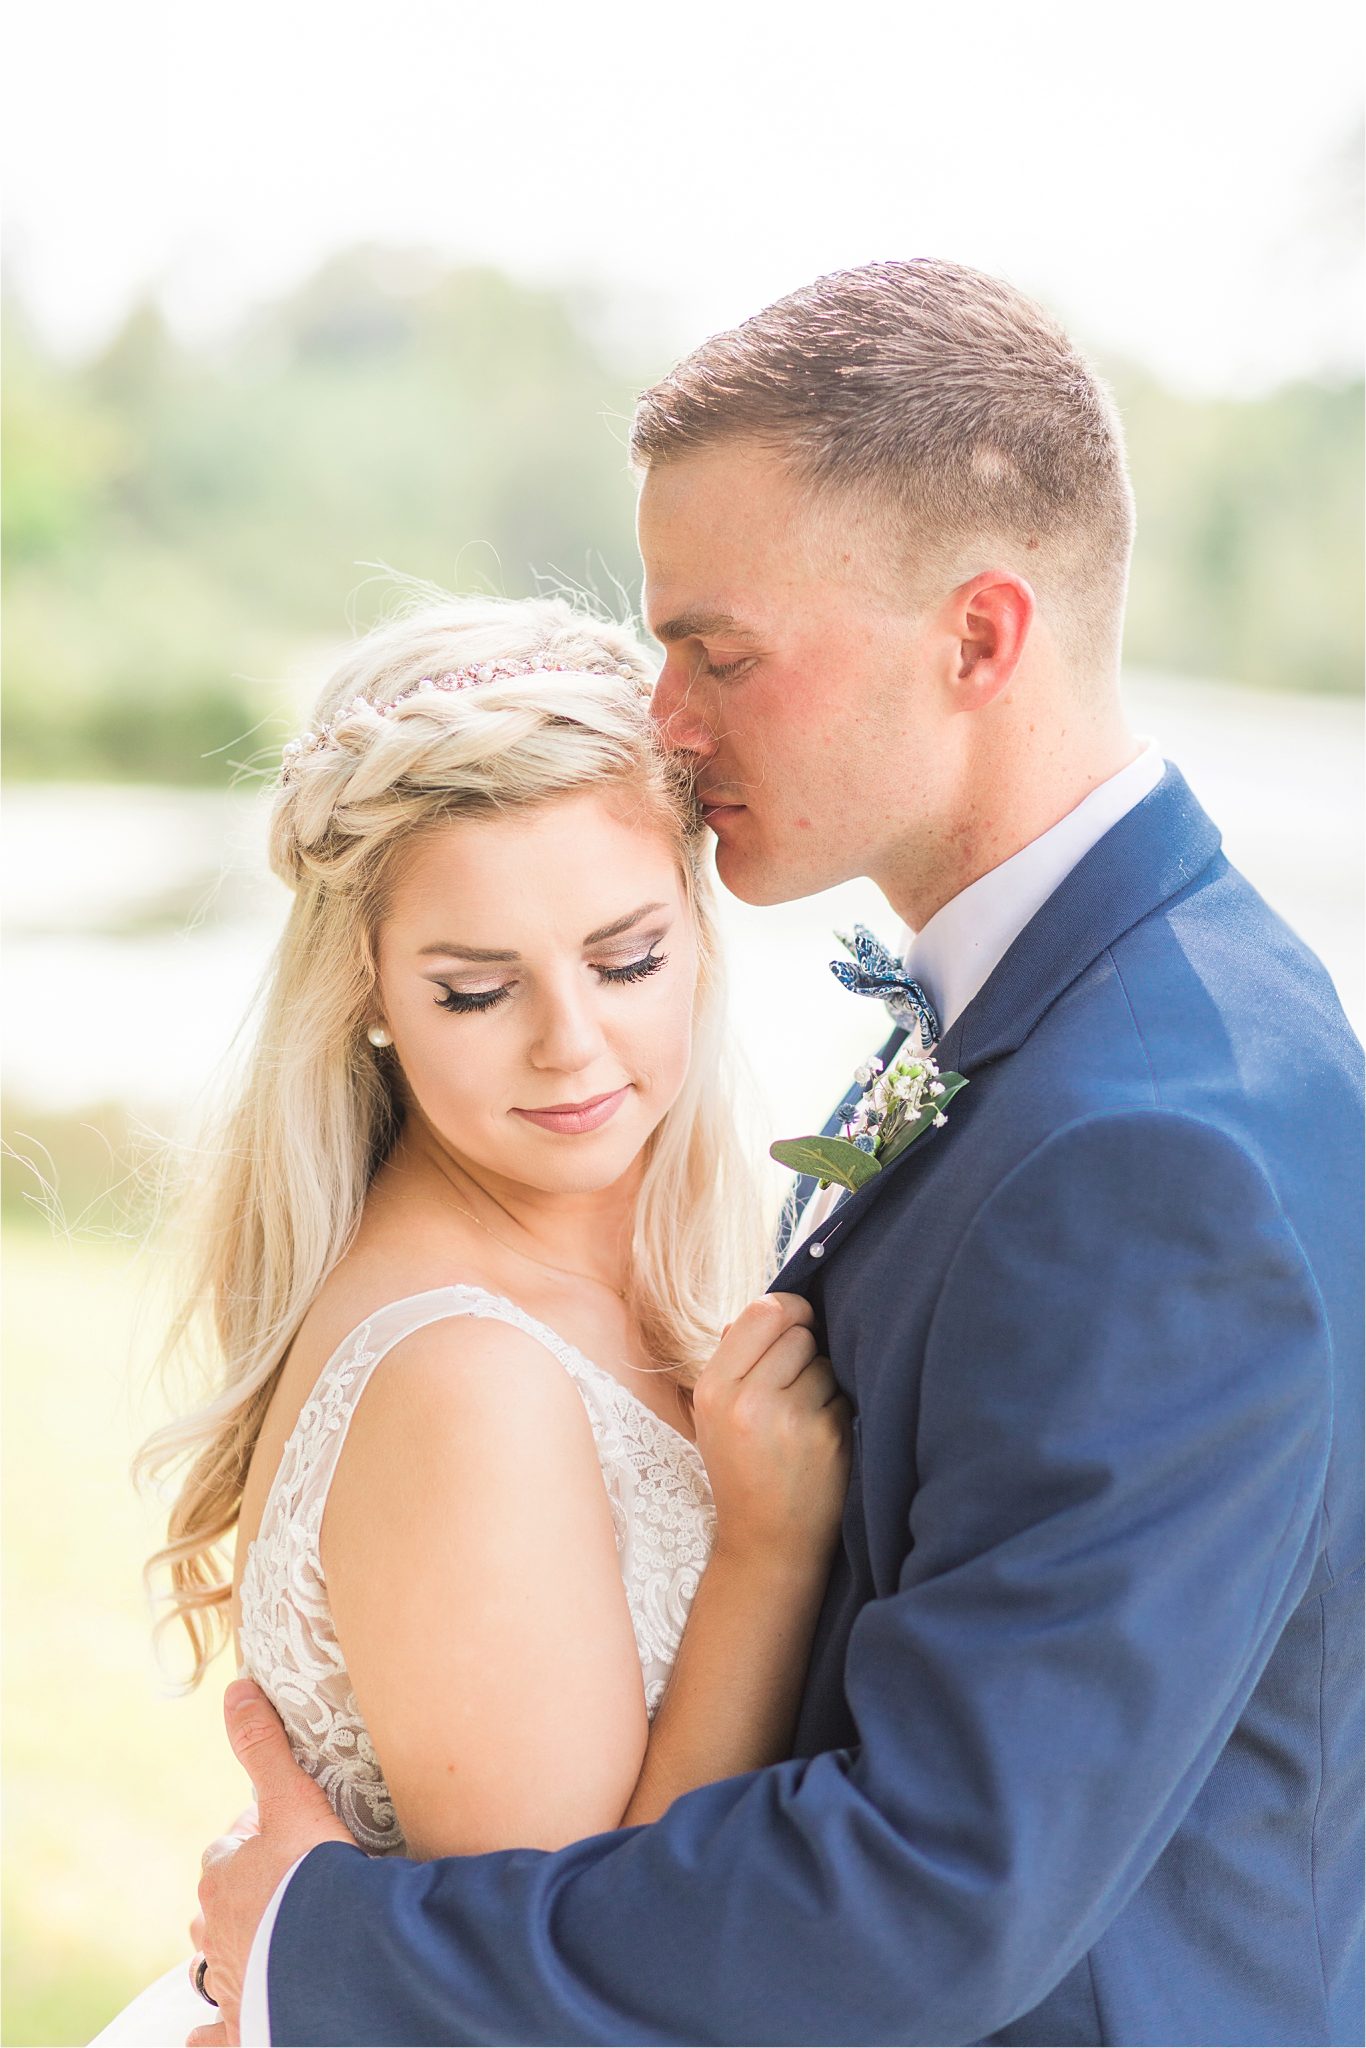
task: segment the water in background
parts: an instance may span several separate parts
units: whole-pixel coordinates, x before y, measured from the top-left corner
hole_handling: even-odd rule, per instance
[[[289,899],[263,866],[264,817],[259,796],[116,786],[18,786],[8,794],[4,831],[10,1001],[3,1072],[11,1103],[50,1113],[118,1103],[163,1120],[192,1100],[226,1050],[267,959]],[[1155,736],[1224,831],[1227,853],[1328,965],[1356,1030],[1366,1024],[1361,843],[1363,722],[1359,703],[1338,698],[1252,692],[1225,685],[1144,674],[1130,677],[1128,694],[1137,730]],[[862,918],[890,938],[896,921],[872,886],[860,882],[793,904],[755,911],[721,894],[731,965],[735,1030],[757,1073],[774,1133],[817,1127],[855,1064],[882,1035],[879,1012],[846,996],[828,973],[832,929]]]

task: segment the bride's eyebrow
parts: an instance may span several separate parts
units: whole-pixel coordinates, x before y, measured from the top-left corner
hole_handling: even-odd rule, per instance
[[[649,915],[665,910],[668,906],[659,902],[652,902],[642,906],[610,924],[587,935],[583,942],[585,948],[601,943],[621,935],[628,931]]]
[[[452,942],[438,942],[421,948],[418,957],[441,955],[451,956],[478,963],[516,963],[521,957],[516,951],[477,948]],[[643,905],[610,924],[587,935],[582,943],[585,948],[601,943],[626,933],[651,914],[665,910],[668,906],[658,901]]]

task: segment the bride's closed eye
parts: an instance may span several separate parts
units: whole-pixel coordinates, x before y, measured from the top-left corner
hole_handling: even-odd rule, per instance
[[[490,1010],[505,1000],[511,994],[511,984],[505,984],[495,989],[471,992],[465,992],[446,987],[436,998],[437,1006],[457,1014],[470,1014]],[[655,952],[652,948],[649,953],[619,967],[609,967],[595,964],[594,969],[604,983],[627,984],[642,981],[658,971],[667,964],[669,955]]]
[[[468,993],[447,988],[435,998],[437,1006],[455,1013],[470,1014],[492,1009],[504,1000],[510,991],[506,985],[493,990]]]
[[[604,981],[622,984],[643,980],[667,964],[669,955],[656,953],[652,948],[648,954],[617,968],[599,967],[595,969]]]

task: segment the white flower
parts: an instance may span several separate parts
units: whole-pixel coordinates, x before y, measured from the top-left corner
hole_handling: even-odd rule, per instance
[[[903,1052],[885,1070],[882,1062],[874,1059],[858,1069],[855,1078],[864,1091],[842,1126],[842,1136],[863,1150],[879,1155],[884,1145],[894,1140],[898,1132],[921,1117],[926,1105],[948,1093],[933,1059]],[[942,1127],[948,1120],[941,1110],[933,1119],[935,1127]]]

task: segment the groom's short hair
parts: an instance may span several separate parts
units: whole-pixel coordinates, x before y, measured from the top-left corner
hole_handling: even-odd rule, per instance
[[[928,598],[928,582],[996,564],[980,557],[994,548],[1033,583],[1072,659],[1109,671],[1116,663],[1133,529],[1133,504],[1119,419],[1106,388],[1055,321],[1040,307],[1000,279],[949,262],[918,259],[876,263],[821,278],[697,347],[638,401],[631,432],[631,457],[642,469],[733,440],[770,446],[813,492],[849,501],[886,531],[907,590]]]

